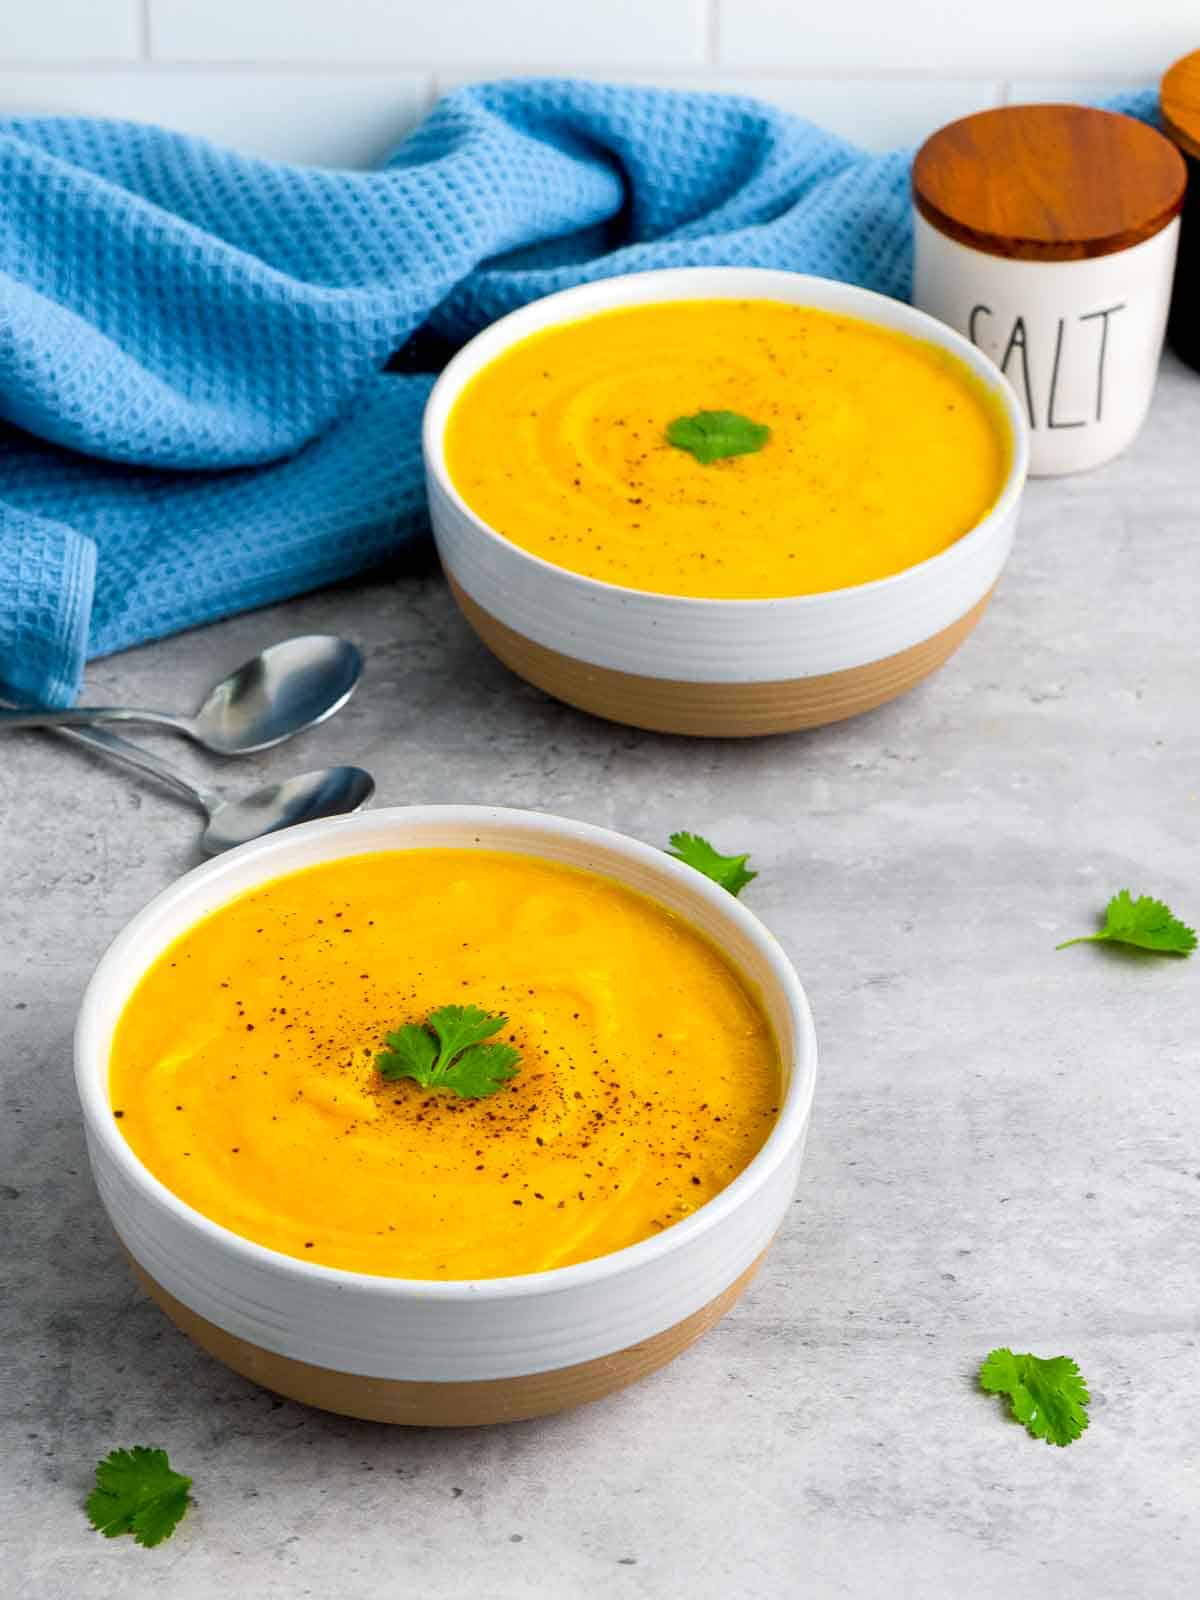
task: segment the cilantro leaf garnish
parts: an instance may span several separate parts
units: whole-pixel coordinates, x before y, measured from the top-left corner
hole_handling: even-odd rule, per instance
[[[130,1449],[115,1449],[96,1467],[96,1487],[86,1500],[86,1512],[93,1527],[110,1538],[131,1532],[138,1544],[152,1548],[170,1536],[187,1510],[192,1479],[170,1469],[166,1451],[136,1445]]]
[[[1069,1357],[1040,1358],[1030,1353],[1015,1354],[1005,1346],[991,1351],[980,1368],[979,1381],[984,1391],[1008,1394],[1013,1417],[1025,1425],[1031,1435],[1064,1447],[1081,1436],[1089,1421],[1086,1409],[1091,1397],[1076,1363]]]
[[[377,1055],[376,1062],[384,1079],[412,1078],[424,1088],[450,1090],[464,1098],[481,1098],[492,1094],[516,1074],[521,1053],[511,1045],[500,1042],[485,1043],[508,1022],[504,1015],[487,1013],[475,1006],[448,1005],[432,1012],[423,1024],[408,1024],[385,1036],[389,1049]]]
[[[438,1055],[438,1046],[432,1035],[423,1026],[408,1024],[385,1036],[391,1050],[377,1055],[377,1064],[384,1078],[411,1077],[423,1084],[427,1084]]]
[[[671,445],[691,453],[699,463],[707,465],[725,458],[760,451],[769,439],[771,430],[765,425],[756,423],[736,412],[722,411],[700,411],[690,416],[680,416],[669,423],[666,429],[666,438]]]
[[[718,853],[707,839],[689,832],[676,832],[670,836],[671,849],[666,852],[696,869],[735,896],[759,874],[747,869],[748,853],[735,856],[724,856]]]
[[[1195,931],[1178,920],[1164,903],[1147,896],[1139,896],[1135,901],[1128,890],[1122,890],[1110,900],[1106,909],[1104,927],[1095,934],[1071,938],[1056,946],[1058,950],[1083,942],[1115,942],[1162,953],[1188,956],[1198,943]]]

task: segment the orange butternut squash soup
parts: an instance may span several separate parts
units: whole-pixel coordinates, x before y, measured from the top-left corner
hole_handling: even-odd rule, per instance
[[[466,1279],[529,1273],[588,1259],[650,1237],[695,1211],[743,1170],[771,1131],[781,1090],[781,1060],[767,1020],[742,978],[700,934],[667,909],[601,876],[519,855],[470,850],[416,849],[339,859],[268,883],[219,909],[184,934],[149,968],[119,1019],[111,1050],[109,1093],[119,1128],[145,1166],[182,1200],[239,1235],[299,1258],[353,1271],[429,1279]],[[437,1048],[426,1023],[445,1005],[472,1006],[507,1019],[488,1040],[520,1052],[517,1070],[480,1099],[383,1073],[404,1025],[426,1036],[428,1060]]]
[[[623,587],[703,598],[768,598],[831,591],[891,575],[944,550],[981,521],[1000,495],[1012,458],[1008,427],[998,404],[962,361],[937,346],[862,320],[809,307],[759,300],[690,300],[612,310],[537,333],[506,350],[468,383],[447,420],[444,451],[451,480],[469,507],[504,538],[555,565]],[[716,415],[738,419],[733,426],[699,420]],[[713,442],[738,453],[711,455]]]

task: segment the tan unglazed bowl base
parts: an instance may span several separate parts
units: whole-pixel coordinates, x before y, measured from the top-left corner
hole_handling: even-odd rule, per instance
[[[560,700],[601,718],[658,732],[707,737],[749,737],[823,726],[869,711],[901,695],[942,665],[978,623],[991,597],[993,588],[951,625],[906,650],[856,668],[791,680],[755,683],[684,682],[635,675],[586,663],[536,643],[507,626],[470,598],[450,576],[450,587],[469,624],[492,652],[515,673]]]
[[[205,1351],[234,1370],[271,1391],[321,1409],[367,1420],[415,1426],[452,1427],[517,1421],[561,1411],[606,1396],[659,1369],[680,1354],[728,1311],[747,1287],[764,1259],[764,1250],[732,1284],[697,1311],[657,1335],[604,1357],[547,1372],[483,1381],[427,1382],[375,1379],[296,1361],[242,1340],[189,1309],[154,1280],[136,1261],[129,1259],[135,1275],[166,1314]]]

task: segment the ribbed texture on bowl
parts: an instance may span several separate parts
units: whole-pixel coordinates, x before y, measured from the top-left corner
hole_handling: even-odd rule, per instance
[[[144,1271],[176,1299],[236,1338],[277,1354],[334,1371],[394,1380],[453,1381],[493,1379],[558,1369],[614,1353],[667,1329],[712,1301],[762,1253],[780,1224],[794,1191],[802,1149],[798,1145],[767,1181],[717,1228],[655,1259],[615,1267],[599,1279],[512,1298],[493,1297],[485,1279],[453,1299],[425,1296],[419,1288],[396,1294],[393,1280],[342,1274],[305,1282],[289,1267],[231,1255],[223,1241],[201,1236],[182,1219],[148,1209],[137,1186],[126,1182],[91,1139],[89,1153],[100,1196],[121,1242]]]
[[[198,868],[160,895],[124,930],[102,960],[85,996],[76,1036],[76,1071],[92,1166],[102,1202],[133,1261],[169,1296],[228,1335],[261,1350],[338,1373],[395,1381],[460,1383],[515,1377],[565,1368],[614,1354],[670,1329],[720,1297],[761,1255],[786,1213],[799,1171],[815,1078],[816,1050],[806,999],[786,958],[768,932],[731,896],[664,853],[601,829],[530,813],[471,807],[432,807],[376,812],[287,830]],[[241,1239],[183,1204],[146,1171],[116,1127],[107,1091],[107,1051],[122,1008],[143,972],[169,943],[198,919],[254,885],[318,862],[378,849],[457,847],[516,851],[607,874],[678,912],[722,948],[757,990],[779,1042],[787,1080],[779,1116],[767,1143],[741,1175],[690,1218],[650,1240],[591,1262],[524,1277],[466,1282],[425,1282],[347,1273],[296,1260]]]
[[[441,560],[449,578],[483,611],[529,641],[588,665],[680,683],[754,685],[825,675],[870,665],[916,646],[956,623],[993,588],[1010,551],[1016,523],[1016,506],[994,521],[983,540],[969,535],[940,556],[889,579],[823,595],[774,600],[710,601],[650,594],[601,585],[545,563],[481,533],[434,479],[429,488],[431,514]]]
[[[418,1426],[456,1427],[525,1420],[596,1400],[644,1377],[676,1357],[709,1328],[737,1301],[761,1264],[761,1255],[732,1283],[699,1310],[659,1333],[615,1352],[569,1366],[512,1377],[471,1381],[437,1381],[391,1380],[350,1374],[297,1361],[237,1338],[188,1309],[134,1262],[134,1273],[170,1318],[209,1353],[245,1376],[278,1393],[324,1409],[369,1420]]]
[[[942,664],[974,628],[986,608],[991,591],[946,628],[903,651],[856,668],[781,681],[685,683],[661,677],[630,674],[586,663],[528,639],[487,613],[451,577],[450,586],[468,622],[497,658],[526,680],[567,703],[597,716],[651,730],[692,736],[746,738],[826,725],[872,710],[908,690]]]

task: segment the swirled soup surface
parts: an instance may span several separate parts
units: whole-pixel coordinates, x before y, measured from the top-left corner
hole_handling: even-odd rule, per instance
[[[996,403],[963,363],[939,347],[855,318],[766,300],[693,300],[612,310],[532,335],[498,357],[467,384],[448,420],[444,445],[450,477],[469,507],[511,542],[561,567],[625,587],[693,597],[762,598],[830,591],[894,574],[947,548],[980,521],[1000,495],[1011,459],[1007,425]],[[703,411],[733,411],[772,430],[763,449],[704,465],[665,439],[671,421]]]
[[[184,1201],[236,1233],[296,1257],[356,1271],[431,1279],[473,1278],[532,1272],[594,1257],[646,1238],[690,1214],[737,1175],[765,1141],[777,1109],[782,1076],[776,1044],[756,1000],[719,952],[673,913],[605,878],[519,855],[469,850],[408,850],[341,859],[277,880],[228,904],[189,930],[150,967],[119,1020],[111,1051],[110,1095],[119,1128],[147,1168]],[[473,1101],[381,1077],[374,1060],[387,1032],[449,1003],[473,1003],[509,1017],[501,1035],[523,1053],[519,1073],[493,1096]]]

